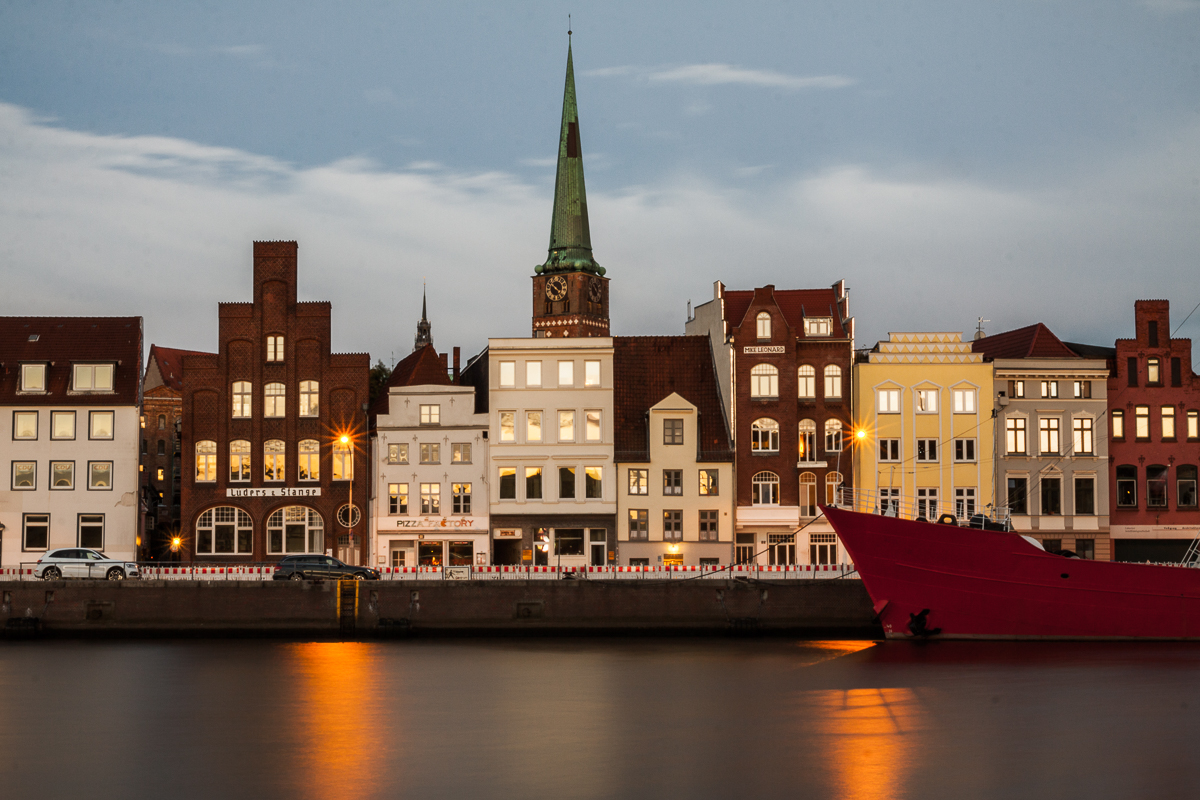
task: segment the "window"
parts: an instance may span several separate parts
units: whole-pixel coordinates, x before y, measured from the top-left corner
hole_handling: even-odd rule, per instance
[[[1024,515],[1028,513],[1027,504],[1027,478],[1023,477],[1011,477],[1007,479],[1007,504],[1011,515]]]
[[[1079,515],[1095,515],[1095,479],[1091,477],[1074,477],[1074,514]]]
[[[751,370],[751,397],[757,399],[773,399],[778,397],[778,371],[775,366],[768,364],[757,364]]]
[[[306,380],[300,382],[299,389],[299,416],[304,417],[315,417],[319,416],[319,384],[317,381]]]
[[[934,389],[920,389],[915,391],[916,409],[917,413],[935,413],[938,409],[938,390]]]
[[[250,418],[252,407],[251,390],[251,383],[246,381],[235,381],[232,386],[232,418]]]
[[[90,422],[90,434],[89,438],[95,440],[110,440],[114,438],[114,412],[110,411],[93,411],[89,412]]]
[[[586,430],[586,441],[601,441],[601,412],[598,410],[590,410],[585,412]]]
[[[682,470],[663,470],[663,495],[683,495],[683,489]]]
[[[629,509],[629,539],[632,541],[644,541],[648,540],[648,510]]]
[[[1078,455],[1091,455],[1094,451],[1093,420],[1087,416],[1073,419],[1073,452]]]
[[[574,387],[574,361],[558,361],[558,387]]]
[[[1200,413],[1196,410],[1189,410],[1187,413],[1187,438],[1190,440],[1200,438]]]
[[[938,512],[938,489],[934,488],[917,488],[917,513],[919,518],[923,518],[927,520],[933,520],[937,518]]]
[[[269,335],[266,337],[267,345],[267,353],[266,360],[269,362],[282,362],[284,359],[284,337],[281,335]]]
[[[1058,398],[1058,381],[1041,381],[1041,398]]]
[[[976,488],[955,488],[955,516],[961,520],[969,520],[976,512]]]
[[[332,481],[354,480],[354,471],[352,442],[343,443],[339,439],[333,443],[332,452]]]
[[[14,461],[12,464],[12,488],[15,490],[32,490],[36,489],[36,462],[20,461]]]
[[[542,411],[526,411],[526,442],[542,442]]]
[[[815,398],[815,369],[810,365],[803,365],[798,368],[798,397],[802,399],[811,399]]]
[[[528,387],[540,387],[542,384],[541,371],[541,361],[526,361],[526,376],[525,385]]]
[[[1138,504],[1137,499],[1137,467],[1132,465],[1118,465],[1116,469],[1116,506],[1122,508],[1136,508]]]
[[[1060,419],[1052,417],[1041,417],[1039,421],[1039,453],[1044,454],[1058,454],[1060,450]]]
[[[451,463],[458,464],[470,464],[472,460],[471,447],[471,443],[456,443],[452,445],[452,459]]]
[[[779,505],[779,478],[775,473],[763,471],[753,476],[752,481],[752,505]]]
[[[1175,420],[1175,408],[1172,406],[1163,406],[1161,409],[1161,438],[1164,440],[1174,440],[1176,437]]]
[[[161,439],[157,443],[157,450],[156,454],[160,456],[166,455],[166,441]]]
[[[1041,514],[1051,516],[1061,515],[1062,510],[1061,495],[1061,479],[1057,477],[1044,477],[1040,479]]]
[[[286,413],[285,409],[286,393],[285,385],[282,383],[267,383],[264,388],[264,417],[277,418],[284,417]]]
[[[699,541],[719,541],[718,524],[718,510],[699,510]]]
[[[757,453],[776,453],[779,449],[779,425],[774,419],[763,418],[754,421],[751,426],[751,451]]]
[[[50,466],[51,472],[51,490],[70,490],[74,489],[74,462],[68,461],[63,462],[51,462]]]
[[[1022,380],[1011,380],[1008,382],[1009,390],[1009,397],[1016,399],[1023,399],[1025,396],[1025,382]]]
[[[827,365],[824,371],[824,395],[826,399],[840,399],[842,396],[842,372],[839,366],[835,365]]]
[[[952,393],[953,413],[959,414],[964,413],[975,413],[977,408],[976,399],[976,389],[954,389]]]
[[[157,415],[157,426],[158,430],[166,430],[167,426],[166,421],[166,415],[162,414]]]
[[[1178,357],[1171,357],[1171,386],[1175,387],[1179,387],[1182,385],[1181,376],[1181,359]]]
[[[571,442],[575,441],[575,410],[562,410],[558,412],[559,422],[559,427],[558,442]]]
[[[1129,357],[1127,360],[1127,382],[1129,387],[1138,387],[1138,361],[1137,357]]]
[[[1075,541],[1075,551],[1077,556],[1081,559],[1095,560],[1095,539],[1087,539],[1077,538]]]
[[[500,442],[515,442],[515,412],[511,411],[499,411]]]
[[[88,462],[88,489],[107,491],[112,490],[113,472],[113,462],[109,461],[97,461],[93,462]]]
[[[976,439],[972,438],[954,439],[954,462],[972,462],[976,461]]]
[[[104,514],[79,514],[78,519],[78,546],[102,551],[104,547]]]
[[[1176,502],[1177,508],[1195,508],[1197,504],[1197,467],[1193,465],[1176,465],[1177,485],[1177,497]]]
[[[602,486],[603,467],[585,467],[585,497],[588,499],[603,499]]]
[[[1006,452],[1009,454],[1026,454],[1026,419],[1018,417],[1008,417],[1005,422],[1006,428]]]
[[[831,565],[837,563],[837,539],[835,534],[811,533],[810,538],[810,565]]]
[[[921,438],[916,440],[917,450],[916,460],[920,462],[938,462],[938,440],[930,438]]]
[[[1158,336],[1158,324],[1156,320],[1152,320],[1147,323],[1148,333],[1148,342],[1150,347],[1159,347]]]
[[[515,362],[511,361],[501,361],[499,364],[499,384],[501,388],[510,388],[515,387]]]
[[[420,463],[425,464],[440,464],[440,444],[436,443],[424,443],[419,445],[420,451]]]
[[[391,515],[408,515],[408,483],[394,483],[388,485],[388,513]]]
[[[46,364],[21,364],[21,384],[20,388],[22,392],[46,392],[46,382],[45,378]]]
[[[1164,508],[1168,506],[1167,495],[1167,487],[1168,467],[1163,465],[1151,465],[1146,467],[1147,501],[1147,508]]]
[[[719,495],[719,470],[713,469],[701,469],[699,472],[699,496],[715,496]]]
[[[817,460],[818,454],[816,443],[816,422],[810,419],[802,419],[798,425],[798,461],[803,462],[812,462]]]
[[[51,414],[51,438],[58,440],[73,440],[75,437],[75,412],[71,411],[53,411]]]
[[[805,472],[800,475],[799,482],[799,512],[801,517],[810,518],[817,516],[817,479],[815,474],[811,472]]]
[[[23,550],[44,550],[48,548],[49,514],[23,514]]]
[[[573,467],[558,467],[559,483],[559,499],[576,499],[576,469]]]
[[[267,527],[268,551],[272,553],[302,553],[306,552],[321,553],[325,548],[324,526],[321,516],[314,510],[300,506],[291,506],[276,511],[269,517]],[[239,527],[241,516],[239,511]]]
[[[599,387],[601,384],[601,369],[600,371],[601,362],[597,360],[589,360],[585,362],[585,387]]]
[[[663,515],[663,541],[682,541],[683,536],[682,527],[682,510],[664,510]]]
[[[648,495],[648,469],[632,468],[628,470],[628,494],[633,495]]]
[[[216,468],[217,464],[216,449],[216,442],[209,440],[197,441],[195,448],[196,473],[195,482],[212,482],[216,480]]]
[[[1135,437],[1140,440],[1148,440],[1150,435],[1149,406],[1135,406]]]
[[[504,500],[516,500],[516,468],[510,467],[501,467],[499,470],[499,499]]]
[[[436,515],[440,514],[440,483],[420,483],[420,502],[421,504],[420,513],[424,515]]]
[[[1112,410],[1112,438],[1122,440],[1125,438],[1124,418],[1124,411],[1120,410]]]
[[[298,442],[298,480],[303,481],[316,481],[320,479],[320,448],[318,440],[308,439]],[[389,454],[392,446],[389,444]],[[407,455],[405,448],[405,456]]]
[[[900,391],[897,389],[883,389],[876,391],[877,401],[877,409],[878,413],[900,413]]]
[[[541,499],[543,495],[542,492],[542,467],[525,467],[525,499]]]
[[[1147,385],[1161,385],[1160,359],[1152,357],[1147,359]]]
[[[230,457],[229,463],[230,467],[230,474],[229,481],[234,482],[247,482],[251,480],[251,445],[249,441],[243,440],[232,440],[229,445]]]
[[[165,469],[162,467],[157,467],[157,480],[160,481],[164,480],[165,474]]]
[[[899,498],[900,494],[900,488],[881,488],[879,491],[880,498],[879,505],[879,515],[897,516],[899,512],[900,502]]]
[[[682,419],[664,419],[664,445],[682,445],[684,442],[684,427]]]
[[[113,364],[75,364],[73,370],[72,390],[78,392],[111,392],[113,388]]]
[[[471,496],[471,483],[452,483],[452,514],[468,515],[472,513]]]
[[[263,445],[264,453],[264,481],[282,481],[286,479],[286,446],[283,440],[266,440]],[[335,443],[335,449],[340,443]]]
[[[38,412],[34,411],[15,411],[13,414],[13,440],[37,440],[38,416]]]
[[[881,438],[879,441],[879,460],[893,462],[900,461],[900,440],[897,438]]]
[[[387,444],[388,463],[393,464],[403,464],[408,463],[408,444],[395,443],[397,444]]]
[[[841,485],[843,479],[841,474],[835,471],[827,473],[826,478],[826,505],[834,505],[838,500],[838,491]]]
[[[772,337],[771,315],[767,312],[763,311],[758,313],[756,319],[756,335],[759,340],[768,340]]]
[[[826,421],[825,426],[825,452],[839,452],[842,448],[842,432],[843,430],[841,421],[836,419],[831,419]]]
[[[832,329],[832,318],[827,317],[823,318],[805,318],[804,323],[804,331],[807,336],[830,336]]]
[[[1074,398],[1079,399],[1090,399],[1092,395],[1091,390],[1091,381],[1074,381],[1073,388]]]

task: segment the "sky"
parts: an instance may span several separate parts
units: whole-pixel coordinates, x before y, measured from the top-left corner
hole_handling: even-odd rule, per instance
[[[974,331],[981,317],[989,334],[1043,321],[1064,340],[1108,345],[1132,332],[1135,299],[1168,298],[1178,336],[1200,337],[1200,282],[1200,4],[1182,0],[951,2],[709,2],[309,3],[65,2],[0,0],[0,315],[142,315],[148,344],[212,351],[217,341],[217,302],[250,300],[253,240],[298,240],[300,299],[333,301],[333,347],[392,363],[410,352],[426,283],[435,345],[477,353],[490,337],[530,335],[530,276],[546,257],[570,15],[594,255],[611,279],[612,329],[617,335],[682,334],[688,306],[711,300],[717,279],[732,288],[812,288],[846,280],[860,348],[899,330]]]

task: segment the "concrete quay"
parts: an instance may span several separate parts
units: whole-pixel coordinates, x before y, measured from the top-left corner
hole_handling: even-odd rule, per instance
[[[731,579],[719,581],[576,580],[485,582],[401,581],[104,581],[0,581],[0,636],[7,638],[107,636],[256,636],[368,638],[428,634],[707,634],[752,633],[809,636],[880,636],[868,595],[860,580],[784,581]]]

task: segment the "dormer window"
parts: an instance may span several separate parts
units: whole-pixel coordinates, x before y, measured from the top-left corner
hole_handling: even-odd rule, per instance
[[[764,311],[758,314],[756,320],[756,334],[758,339],[763,340],[770,340],[772,335],[771,326],[771,316],[768,312]]]
[[[46,364],[21,364],[21,385],[20,390],[23,392],[46,392]]]
[[[72,390],[78,392],[113,392],[113,365],[109,364],[74,364]]]
[[[832,332],[832,317],[806,317],[804,320],[804,330],[806,336],[830,336]]]

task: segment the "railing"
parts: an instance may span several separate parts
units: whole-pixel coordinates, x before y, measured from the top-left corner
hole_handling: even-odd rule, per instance
[[[836,507],[854,511],[921,521],[940,522],[967,527],[1011,530],[1011,519],[1008,506],[980,505],[962,500],[941,498],[900,496],[891,490],[872,490],[842,487],[838,493]]]

